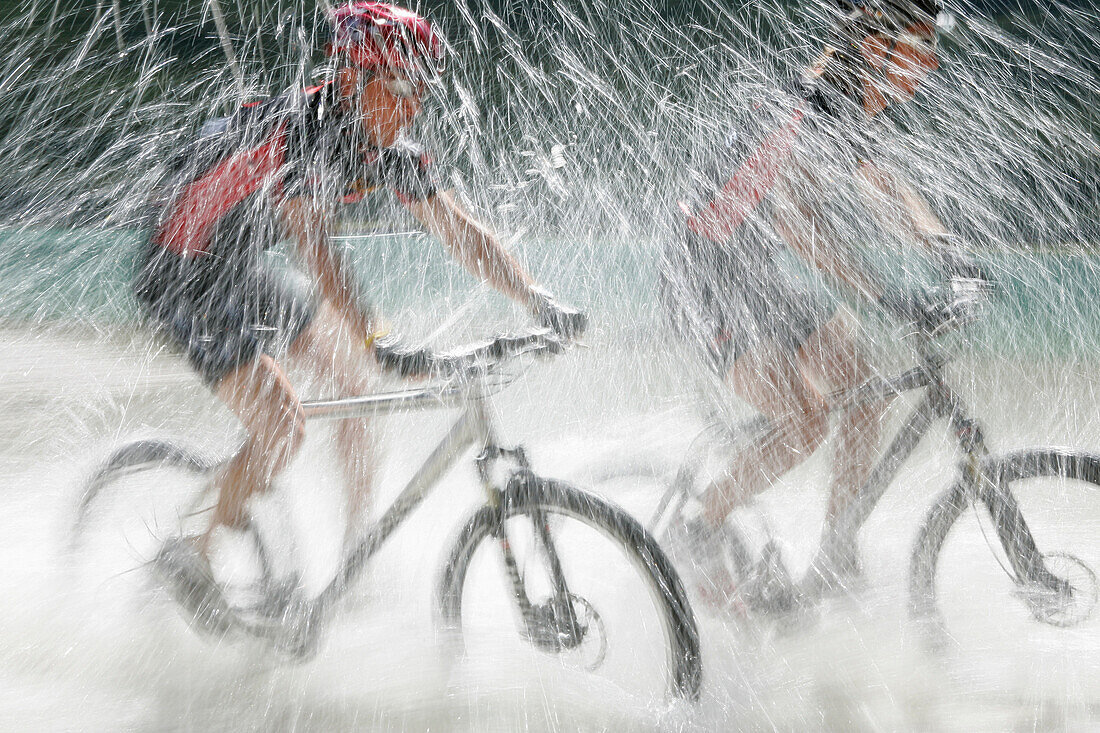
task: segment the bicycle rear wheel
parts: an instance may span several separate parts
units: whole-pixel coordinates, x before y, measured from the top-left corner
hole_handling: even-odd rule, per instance
[[[225,460],[213,458],[180,444],[159,440],[139,440],[119,446],[90,474],[81,489],[70,536],[70,552],[98,588],[107,580],[117,595],[126,596],[147,590],[150,576],[155,587],[165,586],[163,573],[180,563],[164,560],[166,549],[181,545],[180,537],[205,532],[217,494],[209,490],[209,477]],[[229,608],[212,622],[192,624],[200,636],[220,638],[241,633],[263,641],[288,660],[301,661],[315,650],[319,621],[311,615],[314,610],[296,592],[297,580],[293,539],[290,533],[264,528],[250,516],[242,531],[241,541],[228,547],[221,557],[230,581],[217,583]],[[191,621],[197,614],[186,610],[184,617]],[[149,574],[129,572],[141,568],[151,569]],[[282,559],[288,567],[276,567],[276,558]]]
[[[977,491],[961,482],[940,497],[929,514],[919,536],[911,562],[910,599],[911,611],[929,634],[928,640],[938,647],[950,645],[1007,658],[1024,653],[1032,669],[1064,666],[1067,656],[1100,655],[1100,613],[1095,612],[1098,592],[1096,572],[1100,567],[1100,456],[1061,450],[1031,450],[991,460],[983,472],[991,480]]]
[[[78,544],[86,531],[90,513],[96,505],[104,501],[104,491],[126,476],[158,468],[176,469],[194,478],[202,477],[218,465],[218,461],[182,445],[162,440],[136,440],[116,448],[111,454],[88,478],[82,486],[73,522],[71,541],[74,546]]]
[[[662,550],[638,522],[617,507],[566,484],[537,477],[526,471],[514,473],[497,506],[480,509],[463,528],[444,568],[438,595],[439,611],[445,626],[460,632],[469,656],[487,648],[495,661],[513,654],[528,656],[532,647],[571,666],[611,677],[619,686],[644,689],[663,688],[684,699],[698,699],[701,680],[699,641],[695,620],[680,581]]]

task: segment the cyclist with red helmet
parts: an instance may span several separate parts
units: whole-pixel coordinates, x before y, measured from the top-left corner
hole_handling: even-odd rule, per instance
[[[796,93],[755,111],[760,124],[748,145],[736,139],[692,176],[700,188],[694,198],[681,204],[684,214],[682,235],[666,249],[661,268],[661,296],[680,335],[700,347],[706,359],[733,391],[771,421],[772,430],[736,455],[724,475],[706,486],[699,502],[690,502],[674,532],[674,549],[699,568],[702,587],[723,603],[748,590],[734,588],[730,571],[721,563],[724,523],[730,512],[807,458],[822,444],[829,430],[826,400],[818,384],[852,388],[870,377],[870,369],[851,322],[814,282],[780,265],[781,250],[789,250],[817,271],[879,304],[899,320],[931,317],[922,297],[904,297],[888,289],[849,246],[863,224],[903,230],[960,269],[971,266],[953,250],[950,235],[921,196],[898,175],[878,166],[871,158],[880,114],[890,106],[910,99],[926,75],[938,67],[937,48],[939,0],[882,0],[847,6],[834,41],[800,80]],[[856,406],[840,415],[825,536],[831,537],[833,521],[868,478],[886,404]],[[860,571],[855,536],[822,544],[837,550],[819,556],[814,565],[823,584],[835,587]]]
[[[158,568],[177,599],[197,617],[214,606],[219,592],[207,560],[212,536],[217,528],[242,529],[249,522],[245,504],[289,464],[303,441],[304,423],[299,396],[285,369],[291,363],[321,382],[326,394],[349,395],[369,392],[376,370],[363,358],[373,347],[379,324],[357,293],[356,278],[344,255],[328,236],[339,206],[386,188],[472,272],[532,311],[535,318],[567,340],[580,336],[587,319],[538,288],[487,227],[470,215],[438,182],[428,155],[403,135],[420,110],[424,88],[443,71],[445,43],[428,20],[411,11],[381,2],[354,2],[331,13],[334,34],[326,52],[338,61],[334,75],[319,86],[246,106],[232,116],[205,125],[169,185],[138,270],[134,291],[152,323],[184,353],[201,378],[243,423],[249,435],[244,447],[216,474],[217,503],[207,531],[201,537],[169,542],[158,556]],[[336,441],[347,479],[349,506],[346,542],[352,542],[371,487],[370,440],[363,423],[349,420],[337,429]],[[262,253],[287,235],[317,284],[315,299],[267,263]]]

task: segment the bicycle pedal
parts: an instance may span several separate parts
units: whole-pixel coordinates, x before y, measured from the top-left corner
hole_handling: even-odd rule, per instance
[[[250,607],[251,611],[266,618],[277,620],[291,612],[295,605],[300,603],[301,591],[300,575],[295,571],[281,581],[265,580],[258,584],[258,593],[260,600]]]
[[[176,537],[165,542],[158,552],[152,563],[154,571],[189,625],[199,634],[216,637],[223,637],[236,629],[236,617],[211,573],[209,565],[191,538]]]

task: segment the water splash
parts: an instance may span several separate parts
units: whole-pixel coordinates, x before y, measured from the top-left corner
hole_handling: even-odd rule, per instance
[[[755,103],[769,99],[815,58],[839,12],[828,3],[456,3],[422,8],[441,22],[455,52],[451,70],[431,99],[417,133],[435,151],[447,182],[520,249],[532,272],[583,305],[598,319],[593,352],[582,379],[551,377],[542,409],[559,418],[551,434],[615,423],[614,415],[682,403],[690,390],[664,373],[682,354],[668,347],[652,295],[655,262],[675,225],[687,169],[714,142],[745,126]],[[204,121],[227,113],[245,100],[303,86],[324,73],[321,8],[296,2],[223,4],[238,79],[228,65],[208,3],[103,3],[74,10],[59,3],[24,3],[0,22],[9,50],[0,62],[0,322],[33,343],[16,350],[25,355],[53,339],[78,351],[93,347],[73,335],[133,330],[134,309],[128,297],[129,264],[145,210],[166,163]],[[883,157],[906,171],[948,224],[994,266],[1007,294],[983,345],[994,361],[1012,362],[1002,371],[983,363],[974,372],[1005,389],[1015,403],[1001,425],[1011,441],[1096,438],[1090,362],[1100,333],[1094,256],[1100,168],[1096,111],[1099,106],[1100,15],[1085,4],[1058,2],[990,10],[959,4],[952,34],[941,42],[941,67],[884,128]],[[472,282],[447,267],[442,257],[424,262],[425,241],[406,238],[348,240],[369,273],[382,272],[371,291],[398,319],[423,320],[408,327],[431,333],[430,322],[471,299]],[[9,392],[2,399],[10,415],[26,416],[27,432],[13,442],[27,454],[53,458],[80,447],[56,414],[89,427],[79,437],[101,439],[138,423],[169,426],[153,406],[129,413],[126,389],[154,403],[173,389],[145,391],[129,382],[44,398],[49,420]],[[855,715],[832,691],[807,702],[795,680],[766,663],[751,666],[752,684],[739,686],[741,640],[720,627],[719,681],[703,723],[752,714],[756,702],[771,715],[795,699],[788,719],[805,723],[816,710]],[[404,231],[406,219],[391,201],[366,205],[349,213],[348,232]],[[1069,716],[1096,694],[1086,681],[1062,689]],[[907,251],[852,222],[866,250]],[[1041,379],[1037,393],[1068,407],[1044,415],[1042,402],[1013,390]],[[825,667],[811,639],[784,658]],[[468,328],[501,311],[478,294]],[[536,727],[564,725],[554,714],[510,719]],[[53,351],[34,362],[41,373],[74,356]],[[875,696],[900,726],[921,719]],[[591,413],[544,406],[571,394]],[[155,345],[123,342],[122,353],[155,354]],[[201,398],[193,384],[178,410],[185,414]],[[915,676],[929,696],[943,692],[921,672]],[[657,432],[683,433],[691,428],[666,420]],[[915,680],[903,670],[890,677],[895,688]],[[913,658],[901,653],[886,657],[897,667]],[[981,393],[990,405],[999,395],[987,385]]]

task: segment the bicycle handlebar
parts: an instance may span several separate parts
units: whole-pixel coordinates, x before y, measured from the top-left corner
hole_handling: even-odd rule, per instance
[[[426,348],[411,348],[403,346],[396,340],[376,342],[375,355],[382,368],[404,377],[441,377],[470,376],[489,373],[504,362],[522,355],[556,355],[564,352],[565,344],[548,329],[540,329],[536,331],[512,335],[502,335],[488,340],[447,351],[436,351]]]
[[[404,346],[396,339],[380,339],[375,344],[375,357],[383,369],[407,378],[472,376],[488,374],[505,362],[522,355],[559,355],[565,351],[566,343],[549,329],[538,329],[519,334],[503,335],[448,351],[437,351],[424,347],[416,348]],[[996,285],[992,281],[976,278],[951,278],[941,292],[942,296],[935,311],[917,325],[919,335],[932,338],[960,329],[978,320],[982,306]]]

